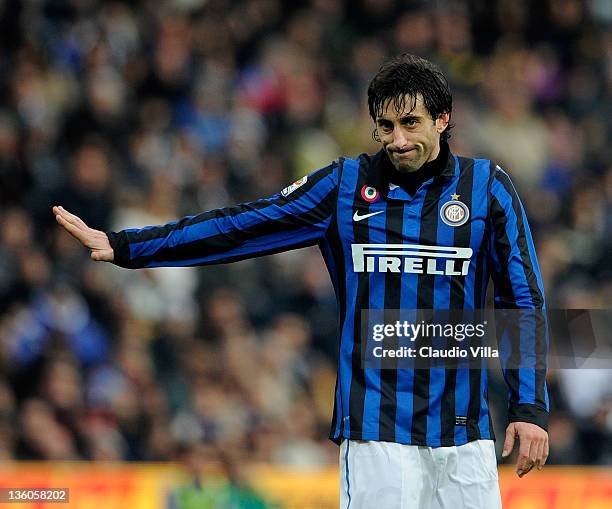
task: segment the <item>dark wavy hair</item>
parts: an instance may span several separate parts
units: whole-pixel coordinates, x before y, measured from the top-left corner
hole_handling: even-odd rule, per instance
[[[368,101],[369,113],[374,121],[381,114],[386,103],[390,100],[396,112],[400,113],[407,105],[407,101],[410,101],[410,111],[416,107],[417,94],[421,94],[426,109],[434,120],[444,113],[452,114],[452,97],[446,77],[436,65],[427,60],[412,54],[403,54],[391,58],[385,61],[371,81],[368,88]],[[441,135],[441,140],[445,141],[450,138],[450,131],[454,125],[450,123]],[[373,136],[377,138],[375,129]]]

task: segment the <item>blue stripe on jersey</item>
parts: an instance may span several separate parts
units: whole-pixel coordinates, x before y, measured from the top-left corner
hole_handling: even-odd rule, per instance
[[[365,370],[365,386],[363,428],[364,434],[369,440],[379,440],[381,391],[381,370],[370,368]],[[387,202],[380,199],[368,207],[368,212],[373,212],[379,210],[385,211],[367,219],[368,223],[369,243],[386,244],[386,238],[385,228],[387,212]],[[379,309],[384,308],[385,286],[385,277],[380,274],[374,272],[369,274],[369,309]],[[371,331],[374,324],[370,321],[368,331]],[[376,317],[377,321],[381,316],[378,312]]]
[[[397,440],[410,444],[412,436],[412,420],[413,398],[414,369],[399,369],[397,375],[396,398],[397,402],[395,431]],[[418,244],[420,236],[421,216],[425,196],[425,192],[416,192],[410,207],[404,207],[403,235],[408,243]],[[405,310],[415,310],[417,306],[417,298],[416,289],[418,285],[418,274],[407,273],[402,275],[402,283],[400,293],[400,309]],[[413,321],[417,318],[412,312],[410,316],[402,316],[403,320]]]
[[[232,261],[236,258],[244,257],[254,253],[261,255],[265,254],[266,250],[272,251],[286,247],[308,245],[309,242],[314,244],[316,240],[320,238],[320,233],[321,229],[325,229],[329,223],[329,218],[326,221],[288,232],[280,232],[248,240],[233,249],[212,255],[173,262],[173,266],[189,266],[208,263],[228,261]],[[143,266],[149,268],[161,267],[169,265],[166,261],[153,261]]]
[[[535,388],[535,368],[519,368],[519,404],[524,403],[534,403],[536,399]]]
[[[289,216],[301,214],[305,212],[299,205],[300,200],[307,200],[311,205],[310,210],[316,209],[318,205],[327,195],[330,191],[330,184],[324,177],[312,187],[307,194],[294,201],[290,201],[281,206],[272,203],[275,199],[279,198],[280,194],[275,195],[269,199],[270,205],[260,209],[249,210],[236,215],[231,215],[213,218],[208,220],[188,225],[180,229],[172,231],[172,237],[162,237],[155,239],[148,239],[141,241],[130,242],[130,255],[132,259],[154,255],[159,250],[167,246],[174,247],[205,239],[220,234],[229,234],[237,230],[247,230],[260,223],[278,220]]]
[[[470,242],[470,246],[474,254],[470,263],[470,269],[465,279],[464,304],[464,309],[474,309],[475,305],[474,301],[476,280],[476,265],[480,251],[487,248],[487,239],[484,239],[485,226],[488,219],[488,178],[490,161],[481,159],[475,159],[473,169],[474,174],[472,183],[471,218],[470,225],[471,231]],[[486,284],[483,284],[484,290],[479,289],[477,290],[486,292]],[[485,281],[488,281],[488,277],[484,277]]]
[[[545,310],[545,302],[543,283],[540,272],[534,244],[527,218],[522,204],[511,181],[510,181],[516,195],[516,199],[519,201],[523,225],[526,235],[526,243],[528,248],[529,256],[534,272],[542,300],[542,306]],[[546,335],[548,345],[548,332]]]
[[[133,232],[137,232],[157,229],[161,225],[149,225],[151,226],[146,226],[139,228],[128,228],[121,230],[128,233]],[[178,224],[180,221],[184,221],[192,219],[197,215],[191,215],[189,216],[185,216],[179,220],[172,221],[164,224],[164,226],[169,226]]]
[[[505,212],[506,217],[505,230],[509,243],[510,254],[508,260],[505,261],[513,292],[515,303],[518,308],[529,308],[533,309],[535,306],[529,288],[529,283],[525,277],[524,269],[520,251],[518,245],[518,239],[519,235],[517,219],[516,215],[512,206],[512,198],[498,180],[494,179],[491,188],[491,192]]]
[[[340,390],[342,405],[339,415],[344,437],[350,438],[350,412],[349,407],[352,376],[352,355],[354,344],[354,322],[357,287],[355,275],[351,269],[353,264],[350,247],[354,240],[352,221],[353,197],[359,174],[359,164],[357,160],[347,159],[344,162],[338,197],[337,213],[339,234],[343,240],[343,245],[350,248],[344,250],[343,254],[345,258],[346,298],[347,306],[342,331],[339,358],[339,364]]]
[[[531,308],[535,307],[529,288],[529,283],[526,279],[522,260],[518,245],[518,239],[519,235],[517,218],[512,205],[512,198],[500,182],[494,179],[491,188],[491,192],[505,211],[506,219],[505,230],[510,246],[510,254],[506,264],[516,305],[520,308]],[[520,357],[520,366],[527,365],[531,367],[518,369],[519,380],[518,395],[518,403],[534,403],[536,399],[535,388],[535,364],[536,360],[535,345],[536,331],[532,320],[527,319],[521,322],[519,345]],[[538,267],[532,264],[536,272]]]
[[[486,245],[486,241],[483,237],[487,216],[488,201],[487,197],[488,189],[488,178],[483,177],[489,174],[489,160],[475,159],[473,168],[472,191],[470,210],[471,217],[470,226],[470,246],[474,253],[470,265],[470,269],[465,279],[464,292],[464,309],[474,309],[474,287],[476,279],[476,265],[481,244]],[[474,390],[470,384],[470,367],[461,367],[461,362],[456,374],[455,397],[455,415],[468,415],[470,396]],[[479,410],[478,427],[482,438],[490,438],[489,428],[488,413],[484,396],[488,373],[485,367],[480,374],[480,381]],[[467,426],[455,426],[454,433],[455,444],[467,443]]]
[[[512,186],[517,200],[519,201],[523,224],[526,235],[526,242],[530,259],[536,278],[537,283],[542,299],[542,310],[546,309],[544,289],[534,244],[526,214],[514,185],[510,180]],[[525,395],[532,391],[534,399],[529,401],[521,401],[519,395],[519,403],[532,403],[537,399],[536,390],[537,385],[535,379],[535,372],[533,372],[533,383],[531,391],[526,391]],[[547,352],[549,347],[549,330],[547,326],[544,326],[544,335]],[[546,382],[544,380],[544,393],[546,406],[546,410],[549,411],[549,403]],[[546,367],[548,366],[548,357],[545,355],[543,359]],[[537,362],[535,358],[535,350],[533,350],[534,355],[533,366]]]
[[[481,393],[479,396],[480,404],[480,408],[478,422],[478,427],[481,434],[481,438],[485,439],[488,438],[492,438],[489,423],[489,413],[487,401],[488,395],[488,373],[487,369],[481,369],[481,379],[480,383]]]
[[[446,375],[446,367],[430,367],[429,400],[427,420],[427,431],[426,442],[432,446],[441,446],[441,414]],[[451,199],[451,195],[456,192],[458,182],[459,168],[458,160],[455,155],[455,178],[451,179],[443,188],[438,202],[437,213],[437,246],[454,246],[454,227],[447,225],[441,218],[440,211],[443,205]],[[433,309],[450,309],[450,285],[448,276],[434,275]]]

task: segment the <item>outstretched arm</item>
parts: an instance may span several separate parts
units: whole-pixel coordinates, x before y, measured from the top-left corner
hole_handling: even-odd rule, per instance
[[[208,211],[162,225],[128,229],[117,232],[103,232],[91,229],[79,218],[59,207],[53,208],[58,221],[73,236],[92,251],[92,259],[110,261],[119,266],[132,269],[171,266],[190,266],[226,263],[316,244],[324,237],[335,213],[338,181],[338,164],[334,163],[301,179],[274,196],[229,207]]]
[[[77,216],[67,211],[61,206],[54,206],[52,210],[58,223],[71,235],[79,241],[82,245],[90,250],[92,260],[114,262],[114,252],[110,244],[108,237],[105,232],[93,229],[87,226],[85,222]]]

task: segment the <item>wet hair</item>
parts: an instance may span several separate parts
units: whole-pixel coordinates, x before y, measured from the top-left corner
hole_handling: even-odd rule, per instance
[[[418,93],[422,96],[425,107],[432,119],[436,120],[441,114],[452,112],[452,97],[447,80],[439,67],[427,60],[412,54],[404,54],[390,58],[384,62],[377,73],[371,81],[368,88],[368,101],[369,113],[374,121],[381,115],[386,104],[389,100],[397,113],[402,112],[409,104],[411,112],[415,107]],[[454,125],[450,123],[441,135],[441,140],[446,141],[450,136],[450,131]],[[376,140],[376,129],[373,134]]]

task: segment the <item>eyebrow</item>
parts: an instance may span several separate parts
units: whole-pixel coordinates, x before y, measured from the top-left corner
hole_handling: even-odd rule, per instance
[[[399,118],[400,122],[408,120],[418,120],[422,118],[422,116],[418,115],[409,114]],[[386,121],[390,122],[391,120],[385,117],[377,117],[376,121],[378,122],[382,121]]]

